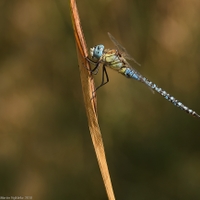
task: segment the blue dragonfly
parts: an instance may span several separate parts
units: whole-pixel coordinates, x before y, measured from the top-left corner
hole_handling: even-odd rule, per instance
[[[131,57],[123,46],[119,44],[119,43],[109,32],[108,35],[111,40],[117,48],[118,49],[105,49],[104,45],[100,44],[90,48],[90,54],[91,58],[87,57],[86,59],[92,64],[95,66],[92,70],[92,74],[97,74],[100,66],[102,66],[102,81],[100,85],[95,89],[95,91],[110,81],[106,70],[106,66],[118,72],[128,78],[131,78],[141,82],[148,86],[150,89],[157,92],[167,100],[172,103],[172,104],[185,111],[193,116],[200,118],[200,115],[195,112],[176,99],[164,90],[153,83],[143,76],[130,65],[127,60],[132,60],[136,64],[140,66],[140,65],[135,59]]]

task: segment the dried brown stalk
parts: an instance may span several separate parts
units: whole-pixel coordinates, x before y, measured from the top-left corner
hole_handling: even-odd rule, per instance
[[[90,69],[90,65],[86,59],[84,58],[88,56],[86,44],[82,30],[79,17],[77,8],[75,0],[70,0],[71,15],[73,26],[75,37],[77,53],[80,73],[84,102],[86,110],[88,121],[89,128],[93,144],[97,158],[100,169],[106,190],[108,197],[109,200],[115,200],[115,198],[109,173],[103,143],[102,137],[100,129],[98,122],[97,113],[97,102],[96,97],[92,98],[93,94],[91,93],[95,90],[94,81],[88,69]]]

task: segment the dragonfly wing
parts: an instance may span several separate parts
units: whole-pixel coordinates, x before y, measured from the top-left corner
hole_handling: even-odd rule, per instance
[[[134,61],[137,65],[141,66],[142,65],[138,63],[134,58],[129,55],[125,47],[124,47],[120,44],[119,43],[108,31],[108,35],[111,40],[117,48],[124,58],[130,60]]]

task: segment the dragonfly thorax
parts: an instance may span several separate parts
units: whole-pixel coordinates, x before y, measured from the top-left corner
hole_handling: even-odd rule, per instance
[[[95,47],[91,48],[90,49],[90,53],[91,57],[99,60],[100,58],[103,54],[104,49],[104,45],[96,45]]]

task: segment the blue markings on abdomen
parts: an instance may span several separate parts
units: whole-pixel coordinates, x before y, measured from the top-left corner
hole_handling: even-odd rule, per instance
[[[130,78],[134,78],[136,80],[140,80],[140,78],[137,73],[137,72],[129,68],[127,68],[124,73],[126,77]]]

